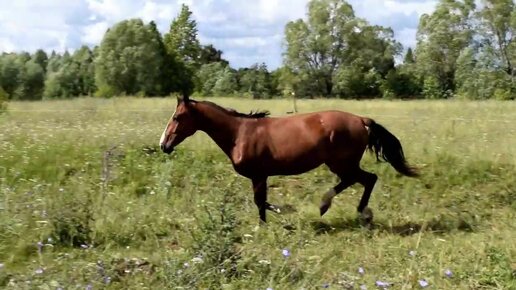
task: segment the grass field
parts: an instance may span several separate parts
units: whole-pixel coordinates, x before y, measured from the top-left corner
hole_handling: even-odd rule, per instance
[[[421,289],[428,283],[427,289],[516,289],[516,102],[410,101],[374,101],[306,100],[297,102],[300,112],[331,108],[349,111],[373,118],[400,138],[409,162],[422,168],[423,176],[419,179],[400,177],[387,163],[377,163],[369,153],[363,158],[363,167],[378,174],[379,179],[370,201],[375,218],[372,228],[361,227],[355,210],[363,188],[355,185],[340,194],[327,214],[321,219],[318,207],[322,194],[337,183],[337,179],[324,167],[302,175],[270,178],[269,201],[283,206],[283,214],[268,213],[268,225],[260,227],[249,181],[235,173],[226,157],[204,133],[199,132],[185,142],[170,156],[157,152],[159,137],[175,106],[175,98],[151,99],[116,98],[111,100],[83,99],[9,104],[9,112],[0,116],[0,288],[15,289],[191,289],[377,289],[380,282],[390,283],[389,289]],[[291,103],[283,100],[256,101],[218,98],[211,101],[246,112],[257,109],[269,109],[275,117],[291,110]]]

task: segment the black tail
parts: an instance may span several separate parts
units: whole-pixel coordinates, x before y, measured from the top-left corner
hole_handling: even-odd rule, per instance
[[[413,177],[418,177],[419,175],[416,169],[408,165],[404,155],[403,149],[399,140],[383,126],[370,119],[369,120],[368,124],[370,131],[368,149],[374,151],[374,152],[378,161],[380,156],[386,161],[390,163],[398,172],[406,176]]]

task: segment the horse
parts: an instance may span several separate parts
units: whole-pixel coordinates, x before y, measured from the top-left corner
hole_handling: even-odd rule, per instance
[[[221,106],[209,101],[197,101],[186,96],[178,96],[176,110],[166,125],[159,142],[160,149],[166,154],[171,154],[177,145],[198,131],[203,131],[215,142],[230,160],[235,171],[251,181],[254,194],[254,202],[257,207],[261,224],[266,222],[266,210],[279,213],[279,207],[267,202],[267,178],[273,176],[299,175],[325,164],[341,181],[323,195],[319,208],[321,218],[328,211],[334,197],[348,187],[358,182],[365,188],[357,208],[360,217],[370,222],[372,218],[372,211],[368,207],[370,196],[378,178],[376,174],[365,171],[359,165],[366,149],[374,153],[378,162],[380,157],[386,161],[398,172],[409,177],[419,177],[418,169],[409,165],[405,158],[402,146],[398,138],[373,119],[338,110],[331,110],[297,114],[284,117],[271,117],[268,111],[252,111],[248,114]]]

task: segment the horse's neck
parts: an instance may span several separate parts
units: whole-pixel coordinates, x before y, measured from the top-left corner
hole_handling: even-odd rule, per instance
[[[204,104],[202,104],[198,109],[201,113],[203,117],[201,123],[200,130],[208,134],[214,141],[224,152],[227,156],[231,158],[231,153],[235,144],[241,121],[237,118],[229,115],[217,109]]]

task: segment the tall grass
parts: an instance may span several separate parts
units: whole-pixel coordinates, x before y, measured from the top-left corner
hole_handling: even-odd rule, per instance
[[[516,222],[516,126],[516,104],[512,102],[420,101],[379,101],[303,100],[296,103],[300,112],[328,109],[339,109],[369,116],[385,126],[400,138],[410,162],[423,168],[421,179],[401,178],[386,163],[377,163],[371,155],[364,156],[363,167],[380,175],[369,205],[376,213],[373,228],[362,228],[356,217],[356,207],[363,189],[354,185],[338,196],[324,218],[319,217],[317,205],[323,193],[338,181],[324,166],[303,175],[270,178],[269,201],[282,206],[283,214],[268,213],[268,225],[260,227],[249,181],[235,173],[225,156],[205,134],[198,133],[186,141],[170,156],[159,153],[157,145],[160,135],[175,106],[175,99],[142,99],[120,98],[101,100],[84,98],[69,101],[11,102],[7,113],[0,116],[0,285],[8,289],[83,289],[89,285],[96,289],[275,289],[358,289],[362,284],[372,290],[377,281],[388,282],[393,289],[418,289],[423,279],[434,289],[516,289]],[[280,100],[257,101],[217,98],[211,101],[242,111],[267,109],[277,116],[292,110],[290,102]]]

